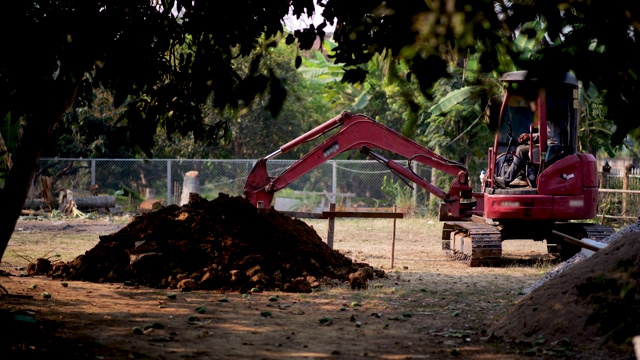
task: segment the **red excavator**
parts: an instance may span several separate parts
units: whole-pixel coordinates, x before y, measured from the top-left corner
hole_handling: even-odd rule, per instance
[[[546,240],[549,252],[560,254],[562,259],[567,259],[579,251],[584,244],[581,238],[600,239],[613,234],[613,229],[586,221],[596,217],[598,198],[598,181],[596,159],[591,155],[577,152],[579,123],[578,80],[570,74],[558,81],[541,80],[528,77],[526,71],[505,73],[501,78],[507,87],[497,122],[497,130],[493,146],[488,148],[486,178],[480,192],[474,192],[470,184],[469,170],[462,164],[445,158],[366,116],[345,112],[282,146],[275,152],[258,160],[249,175],[242,195],[257,207],[270,207],[275,193],[309,171],[340,153],[356,149],[386,165],[392,171],[442,199],[439,218],[443,223],[442,249],[447,257],[467,262],[470,266],[493,265],[502,258],[502,240],[515,239]],[[267,171],[267,161],[306,142],[314,140],[330,132],[334,132],[321,143],[277,176],[271,177]],[[450,175],[455,178],[447,191],[440,189],[411,170],[413,160]],[[377,153],[373,149],[383,149],[408,159],[409,166],[405,167]],[[510,170],[519,179],[507,185],[500,181]],[[533,140],[525,144],[518,141],[523,133]]]

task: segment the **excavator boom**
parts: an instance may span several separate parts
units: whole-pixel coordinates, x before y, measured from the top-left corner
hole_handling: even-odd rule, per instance
[[[475,197],[480,197],[484,194],[474,194],[469,184],[469,172],[462,164],[446,159],[412,140],[394,131],[366,116],[345,112],[282,146],[278,150],[257,162],[249,175],[242,195],[256,206],[270,207],[275,192],[281,190],[306,173],[343,152],[356,149],[375,158],[397,173],[412,181],[441,199],[449,206],[452,216],[463,219],[475,213],[482,213],[482,209],[474,208],[483,202],[471,201]],[[411,171],[371,151],[372,148],[383,149],[451,175],[455,178],[448,191],[440,189]],[[269,177],[267,170],[267,161],[274,156],[288,151],[304,143],[315,139],[339,127],[342,127],[280,174],[273,178]],[[460,199],[468,200],[461,208]]]

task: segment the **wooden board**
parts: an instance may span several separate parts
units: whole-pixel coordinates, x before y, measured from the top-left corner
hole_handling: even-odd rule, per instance
[[[403,218],[404,214],[402,213],[369,212],[362,212],[358,211],[352,212],[341,211],[333,212],[326,211],[321,213],[297,212],[287,211],[282,211],[280,212],[288,216],[300,218],[311,218],[320,219],[339,218],[337,217],[344,218],[348,217],[357,218],[394,218],[396,219]]]

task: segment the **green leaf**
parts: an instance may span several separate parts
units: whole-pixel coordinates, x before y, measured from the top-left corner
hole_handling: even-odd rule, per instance
[[[468,86],[457,90],[452,91],[444,97],[436,104],[431,107],[428,111],[434,115],[440,114],[446,112],[454,106],[458,104],[480,90],[480,86]]]
[[[386,70],[386,80],[389,85],[394,84],[399,79],[398,74],[398,70],[397,65],[395,59],[391,56],[389,51],[389,54],[385,60],[386,62],[385,66]]]
[[[368,105],[371,98],[371,96],[367,91],[363,91],[356,99],[353,105],[354,110],[360,110],[367,106]]]

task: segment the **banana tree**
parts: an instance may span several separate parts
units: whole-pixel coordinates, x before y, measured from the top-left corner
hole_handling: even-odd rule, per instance
[[[482,48],[476,54],[469,54],[461,61],[452,48],[446,55],[449,65],[449,72],[452,78],[439,81],[432,89],[434,101],[426,105],[418,120],[406,124],[405,133],[422,132],[426,133],[426,129],[433,125],[437,128],[450,128],[451,133],[449,137],[435,137],[429,134],[428,139],[435,143],[430,146],[450,146],[454,143],[466,144],[465,134],[471,134],[478,131],[480,127],[486,127],[483,121],[487,112],[489,104],[501,103],[504,95],[503,85],[499,80],[499,74],[512,71],[518,70],[517,63],[526,63],[537,56],[537,51],[541,46],[553,45],[547,35],[544,22],[537,20],[524,23],[515,34],[511,42],[506,41],[497,45],[500,54],[499,59],[499,65],[495,70],[488,72],[482,67]],[[495,130],[495,124],[489,124],[490,129]],[[462,126],[450,127],[457,122]],[[467,122],[462,118],[468,118]]]
[[[589,84],[580,86],[579,99],[581,110],[580,143],[581,151],[593,154],[596,157],[598,150],[603,150],[611,157],[615,157],[616,150],[611,145],[611,140],[613,121],[606,119],[606,109],[604,105],[604,95],[596,89],[594,85],[590,83]]]
[[[330,60],[336,44],[330,40],[325,40],[322,44],[322,50],[314,50],[309,56],[301,58],[301,65],[298,70],[302,76],[312,82],[324,85],[325,91],[322,97],[333,105],[334,109],[348,110],[356,112],[361,111],[367,107],[377,91],[384,91],[385,84],[393,84],[399,80],[398,71],[397,64],[389,52],[374,55],[364,69],[369,74],[363,83],[351,83],[343,81],[346,70],[343,64],[334,62]]]
[[[344,72],[342,65],[331,62],[327,59],[321,51],[313,51],[312,57],[302,58],[302,66],[298,69],[303,77],[314,83],[325,85],[325,91],[322,95],[323,99],[331,103],[334,108],[340,108],[355,111],[360,110],[366,106],[370,97],[367,91],[362,84],[350,84],[341,82]]]

